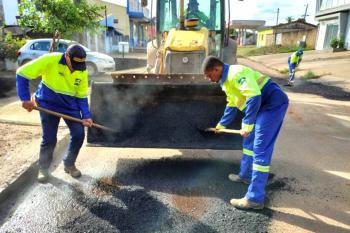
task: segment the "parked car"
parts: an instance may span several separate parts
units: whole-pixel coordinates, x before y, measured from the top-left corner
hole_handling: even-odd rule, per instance
[[[110,56],[99,52],[94,52],[82,45],[77,42],[68,40],[60,39],[56,51],[59,52],[65,52],[68,47],[72,44],[78,44],[84,48],[87,54],[86,63],[88,71],[90,75],[96,75],[101,72],[114,71],[115,69],[115,63],[114,59]],[[37,39],[29,40],[17,53],[18,56],[17,61],[19,66],[20,66],[44,54],[48,53],[51,46],[52,40],[51,38],[46,38],[44,39]]]

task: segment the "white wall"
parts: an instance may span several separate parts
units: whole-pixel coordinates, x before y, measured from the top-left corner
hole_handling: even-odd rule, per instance
[[[16,25],[17,23],[16,19],[16,15],[18,15],[18,5],[17,0],[5,0],[4,2],[3,0],[4,19],[4,23],[7,25]]]
[[[321,21],[319,25],[318,33],[317,37],[316,46],[316,50],[322,50],[323,48],[324,41],[325,37],[326,27],[327,25],[325,21]]]
[[[340,6],[345,5],[350,3],[350,0],[323,0],[321,5],[320,6],[320,10],[324,10],[334,8]]]
[[[350,14],[349,12],[348,17],[346,28],[347,28],[345,34],[345,48],[346,46],[347,50],[350,50]]]

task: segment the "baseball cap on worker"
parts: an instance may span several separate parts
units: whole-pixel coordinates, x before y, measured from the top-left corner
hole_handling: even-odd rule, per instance
[[[297,52],[297,54],[298,56],[303,55],[303,50],[302,49],[298,49]]]
[[[78,70],[82,71],[86,70],[86,62],[85,64],[86,57],[86,53],[83,47],[79,45],[75,44],[73,44],[68,47],[66,52],[70,58],[71,63],[74,70]]]

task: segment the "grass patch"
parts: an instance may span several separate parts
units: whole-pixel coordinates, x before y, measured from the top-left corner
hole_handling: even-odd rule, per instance
[[[320,78],[320,76],[315,74],[313,71],[308,71],[302,78],[302,79],[307,80],[312,79],[316,79]]]
[[[284,53],[291,53],[299,49],[299,47],[293,46],[271,46],[258,48],[254,46],[239,46],[237,49],[237,57],[244,57],[255,56],[271,54]],[[305,48],[303,49],[304,51],[308,50],[312,50],[312,48]]]
[[[289,69],[288,68],[284,68],[284,69],[278,71],[282,74],[288,74],[289,73]]]

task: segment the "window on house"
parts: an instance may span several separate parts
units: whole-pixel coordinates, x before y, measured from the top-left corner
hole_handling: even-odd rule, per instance
[[[323,10],[336,7],[339,6],[350,3],[350,0],[321,0],[320,6],[320,10]]]
[[[338,36],[338,24],[327,24],[325,36],[324,45],[323,47],[326,48],[330,48],[330,43],[333,38],[337,38]]]

